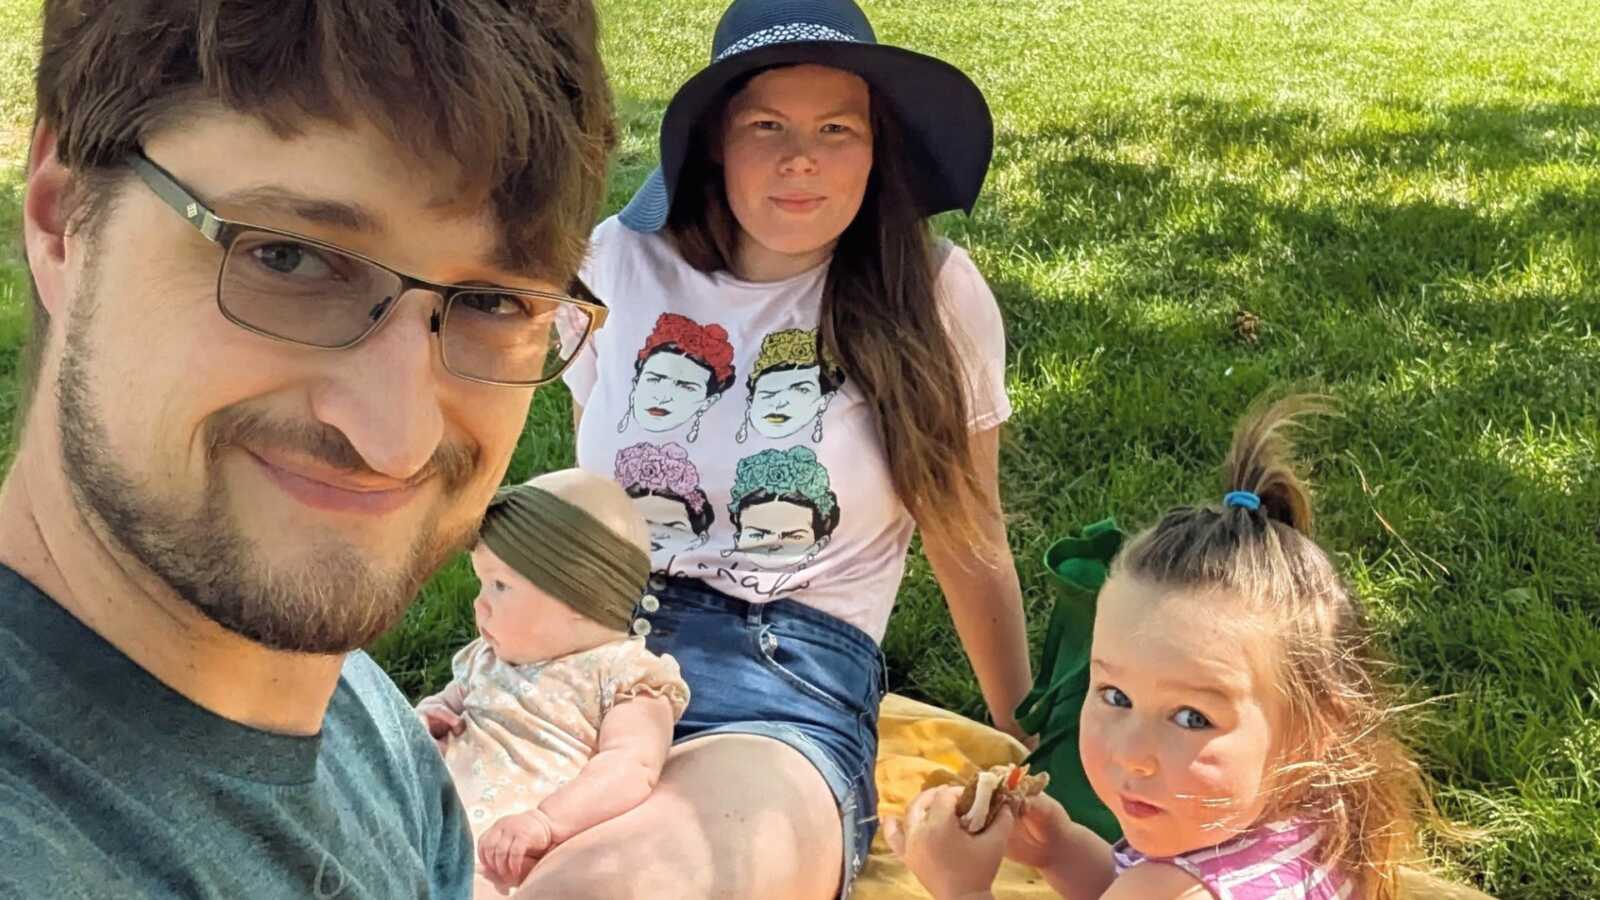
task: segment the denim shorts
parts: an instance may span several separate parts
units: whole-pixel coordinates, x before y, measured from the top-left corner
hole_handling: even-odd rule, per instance
[[[877,824],[877,796],[874,779],[879,706],[887,686],[883,654],[871,636],[844,621],[787,598],[755,604],[725,595],[699,580],[656,575],[635,612],[635,631],[644,634],[649,650],[674,656],[691,691],[691,700],[675,731],[675,743],[712,734],[750,734],[773,738],[798,751],[818,769],[835,797],[843,825],[844,866],[840,897],[847,897],[866,858]]]

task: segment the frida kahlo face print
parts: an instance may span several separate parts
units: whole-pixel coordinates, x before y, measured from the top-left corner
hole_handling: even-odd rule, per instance
[[[749,394],[745,418],[736,437],[740,443],[746,440],[751,429],[768,438],[775,439],[791,436],[810,426],[813,442],[820,442],[822,435],[822,419],[832,398],[844,381],[844,373],[820,347],[815,330],[788,329],[771,333],[764,338],[752,373],[747,380]]]
[[[689,441],[697,439],[699,418],[717,401],[734,381],[733,348],[724,327],[714,324],[704,326],[685,316],[667,313],[661,315],[637,357],[629,407],[618,426],[618,433],[625,432],[632,421],[649,432],[668,432],[692,422]]]
[[[647,523],[651,544],[651,553],[673,555],[703,546],[707,541],[715,516],[713,508],[700,484],[700,474],[683,447],[675,443],[659,446],[645,442],[618,451],[614,479],[622,485]]]
[[[766,450],[738,462],[729,513],[735,532],[734,547],[723,555],[741,557],[757,568],[767,570],[803,568],[825,548],[840,520],[838,498],[831,489],[829,475],[810,448],[802,446],[781,450]]]

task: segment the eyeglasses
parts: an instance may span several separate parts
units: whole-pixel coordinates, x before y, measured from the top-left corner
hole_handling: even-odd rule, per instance
[[[441,298],[429,328],[439,336],[443,366],[457,377],[488,384],[522,386],[542,385],[559,377],[591,334],[603,324],[608,310],[580,281],[574,281],[576,296],[542,291],[433,283],[402,273],[366,257],[295,233],[220,218],[160,166],[137,151],[128,158],[133,170],[167,204],[224,251],[217,282],[217,302],[224,317],[247,330],[269,338],[320,349],[337,350],[352,347],[380,329],[406,291],[425,290]]]

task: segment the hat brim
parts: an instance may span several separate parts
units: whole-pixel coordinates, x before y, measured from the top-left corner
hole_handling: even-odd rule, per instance
[[[679,174],[683,171],[693,130],[730,83],[755,71],[785,65],[814,64],[852,72],[864,78],[906,132],[905,163],[919,213],[924,216],[957,209],[970,213],[982,188],[993,153],[994,127],[989,107],[978,87],[959,69],[939,59],[888,45],[839,41],[793,41],[754,49],[714,63],[694,76],[680,88],[665,111],[660,138],[660,167],[650,175],[619,216],[624,225],[638,232],[655,232],[666,224]]]

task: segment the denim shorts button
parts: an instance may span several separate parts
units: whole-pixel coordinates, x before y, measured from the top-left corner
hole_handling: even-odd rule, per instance
[[[657,597],[651,594],[645,594],[640,601],[640,606],[645,612],[652,613],[658,611],[660,607],[660,603]]]
[[[641,637],[647,637],[651,632],[651,623],[646,619],[641,617],[634,620],[632,627],[633,633]]]

